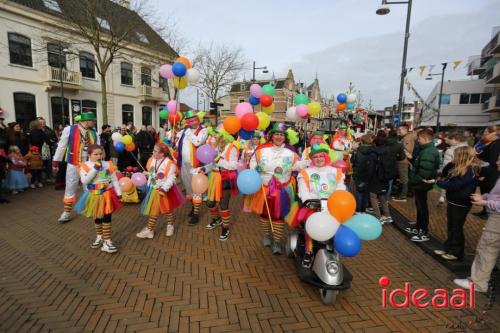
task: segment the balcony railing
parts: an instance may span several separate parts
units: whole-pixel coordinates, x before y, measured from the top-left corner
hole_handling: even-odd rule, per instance
[[[469,57],[468,62],[468,70],[467,74],[470,75],[477,75],[481,74],[484,70],[484,68],[482,66],[481,59],[481,55],[477,55]]]
[[[499,28],[498,26],[493,28],[493,36],[489,43],[483,48],[481,53],[483,57],[486,56],[495,54],[500,52],[500,26]]]
[[[490,72],[491,74],[485,77],[487,85],[488,84],[493,84],[500,83],[500,58],[498,58],[498,60]]]
[[[61,77],[64,84],[68,84],[80,86],[82,82],[82,77],[80,72],[70,71],[49,66],[48,65],[47,70],[48,81],[53,82],[57,82],[57,83],[61,82]]]
[[[147,85],[142,85],[138,87],[139,98],[141,98],[141,100],[161,100],[163,97],[163,93],[162,89],[158,87],[154,87]]]

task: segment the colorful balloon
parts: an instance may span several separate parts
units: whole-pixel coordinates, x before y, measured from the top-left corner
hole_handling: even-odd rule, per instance
[[[133,174],[131,178],[132,183],[138,187],[139,187],[143,186],[147,184],[147,180],[146,176],[142,173],[141,172],[137,172]]]
[[[125,150],[129,152],[133,152],[136,148],[135,144],[133,142],[129,144],[126,144],[125,146]]]
[[[302,118],[306,117],[308,114],[307,106],[303,104],[301,104],[296,106],[296,112],[297,116],[301,117]]]
[[[328,199],[327,203],[328,209],[331,215],[337,219],[341,224],[348,219],[354,214],[356,207],[356,201],[354,197],[350,192],[343,190],[337,190],[332,193]]]
[[[347,163],[343,160],[342,159],[338,159],[339,160],[333,160],[335,161],[331,164],[333,167],[341,169],[343,173],[346,173],[348,168],[348,167]],[[342,156],[341,158],[343,157],[343,153]]]
[[[346,102],[349,103],[354,103],[356,101],[357,97],[355,94],[349,94],[347,97]]]
[[[267,129],[270,124],[270,117],[267,113],[263,112],[257,112],[256,115],[258,119],[259,123],[257,129],[262,130],[260,131]]]
[[[342,93],[340,93],[337,95],[337,99],[338,103],[345,103],[347,101],[347,97],[346,94]]]
[[[250,94],[255,97],[259,99],[262,94],[262,87],[258,84],[255,83],[250,86]]]
[[[332,238],[336,233],[340,226],[339,222],[334,219],[328,212],[325,211],[321,212],[317,212],[309,216],[307,220],[305,225],[305,229],[308,235],[313,239],[317,241],[326,241]]]
[[[346,108],[346,104],[344,103],[340,103],[342,104],[337,104],[337,111],[344,111]]]
[[[253,137],[254,131],[246,131],[246,130],[242,128],[238,131],[238,135],[239,135],[241,139],[245,140],[249,140]]]
[[[250,95],[248,99],[248,102],[253,106],[259,105],[260,103],[260,99],[252,95]]]
[[[286,112],[286,117],[289,121],[296,122],[301,120],[301,117],[297,115],[296,107],[294,106],[292,107],[290,107]]]
[[[166,120],[166,118],[167,120],[169,116],[169,112],[167,110],[163,109],[163,110],[159,112],[159,115],[160,119]]]
[[[260,102],[263,107],[268,107],[273,104],[273,100],[272,96],[263,94],[260,98]]]
[[[213,162],[217,154],[216,150],[208,144],[204,144],[199,147],[196,151],[196,156],[199,161],[205,164],[209,164]]]
[[[262,180],[258,172],[252,169],[247,169],[239,173],[237,180],[237,184],[239,191],[243,194],[250,195],[255,193],[261,189]]]
[[[186,69],[190,69],[191,68],[191,64],[189,60],[185,57],[181,56],[182,57],[178,57],[175,61],[176,62],[180,62],[184,64],[185,65]]]
[[[251,113],[246,113],[241,119],[241,126],[244,130],[249,131],[253,131],[257,128],[259,124],[259,120],[257,116],[255,114]]]
[[[201,76],[198,70],[194,68],[191,68],[187,70],[187,76],[186,74],[187,81],[191,84],[195,84],[199,81]]]
[[[236,116],[228,116],[223,122],[223,126],[226,131],[231,134],[236,134],[241,128],[241,123],[240,119]]]
[[[169,114],[168,118],[169,122],[169,123],[173,125],[174,123],[177,124],[182,120],[182,117],[181,112],[177,112],[176,114]]]
[[[121,142],[117,142],[117,140],[114,145],[115,150],[119,153],[123,152],[125,149],[125,144]]]
[[[187,86],[187,80],[188,79],[184,78],[175,77],[173,80],[174,87],[181,90],[185,89]]]
[[[294,100],[295,104],[295,105],[299,105],[303,104],[304,105],[308,104],[308,97],[304,94],[299,94],[297,95],[296,95]]]
[[[318,102],[309,102],[311,103],[307,104],[307,111],[310,116],[315,116],[320,114],[321,112],[321,104]]]
[[[274,96],[275,94],[275,87],[271,84],[267,84],[262,87],[262,93],[263,95],[267,95]]]
[[[275,111],[275,105],[274,103],[269,106],[267,107],[261,107],[262,112],[263,112],[269,115]]]
[[[253,109],[251,104],[247,102],[242,102],[236,105],[235,112],[237,118],[240,119],[246,114],[249,113],[253,113]]]
[[[121,140],[122,143],[126,145],[132,143],[133,141],[133,140],[132,136],[131,136],[127,134],[128,135],[123,136]]]
[[[176,77],[183,77],[185,76],[187,72],[187,68],[185,64],[182,62],[175,62],[172,66],[172,70],[173,72]]]
[[[195,175],[193,175],[191,183],[193,193],[200,195],[204,193],[208,188],[208,179],[206,175],[201,173]]]
[[[167,106],[169,113],[175,114],[177,111],[177,107],[178,105],[176,100],[170,100],[167,104]]]
[[[355,105],[354,101],[353,103],[348,103],[347,105],[347,109],[349,110],[353,110],[355,106]]]
[[[337,231],[334,240],[334,247],[338,253],[344,256],[348,257],[352,257],[356,255],[360,252],[361,248],[361,241],[359,237],[349,228],[341,225]]]
[[[129,177],[122,177],[119,181],[120,189],[121,187],[122,192],[128,192],[132,190],[134,185]]]
[[[382,225],[378,219],[374,216],[369,214],[362,213],[353,216],[343,223],[343,225],[349,228],[362,240],[375,240],[381,235],[382,231]]]
[[[160,76],[161,76],[165,79],[170,79],[174,78],[174,74],[172,71],[172,65],[168,64],[163,64],[165,65],[160,66]]]
[[[122,135],[122,134],[118,132],[114,132],[111,137],[114,142],[119,141],[121,141]]]

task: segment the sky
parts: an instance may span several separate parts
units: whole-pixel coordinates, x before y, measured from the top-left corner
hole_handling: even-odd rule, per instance
[[[379,109],[396,103],[398,97],[407,5],[390,5],[390,14],[382,16],[374,14],[381,1],[375,0],[266,0],[241,1],[237,0],[187,0],[177,1],[151,0],[151,6],[157,9],[163,20],[176,23],[179,31],[192,47],[212,41],[241,48],[249,65],[249,71],[243,75],[251,79],[251,63],[256,60],[257,66],[268,66],[269,74],[258,73],[256,78],[284,77],[289,69],[293,70],[296,80],[310,84],[317,74],[323,96],[328,97],[347,90],[350,81],[360,91],[365,105],[371,101],[374,108]],[[492,27],[500,25],[500,0],[413,0],[407,67],[438,64],[432,73],[438,73],[439,63],[461,59],[464,63],[455,71],[448,68],[445,79],[467,79],[465,67],[468,56],[480,54],[482,48],[491,38]],[[422,96],[426,97],[439,79],[425,81],[415,69],[408,77]],[[184,95],[187,101],[196,104],[196,93],[192,89]],[[415,98],[410,92],[405,91],[405,101]]]

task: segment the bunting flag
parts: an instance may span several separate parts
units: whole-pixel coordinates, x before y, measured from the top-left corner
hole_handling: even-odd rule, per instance
[[[422,78],[422,76],[426,68],[426,66],[424,65],[420,66],[419,67],[419,73]]]
[[[456,70],[457,68],[462,62],[461,60],[457,60],[452,62],[453,64],[453,70]]]
[[[429,65],[429,73],[432,73],[432,71],[435,66],[436,65]]]

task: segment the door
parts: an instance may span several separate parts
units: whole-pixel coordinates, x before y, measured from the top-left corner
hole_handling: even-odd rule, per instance
[[[27,93],[14,93],[14,103],[16,123],[17,121],[26,133],[29,129],[29,123],[36,118],[36,106],[35,95]]]

